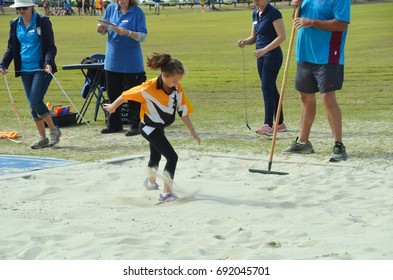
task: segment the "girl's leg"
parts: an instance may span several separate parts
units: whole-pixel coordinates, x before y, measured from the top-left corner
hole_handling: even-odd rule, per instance
[[[167,174],[168,178],[164,183],[164,193],[170,193],[172,188],[171,182],[174,178],[178,158],[177,154],[168,140],[165,135],[163,128],[155,128],[150,134],[145,126],[141,125],[141,133],[144,138],[149,141],[150,145],[150,158],[149,162],[148,167],[153,168],[158,168],[159,162],[161,158],[161,155],[165,157],[167,161],[164,170],[164,174]],[[155,179],[154,177],[149,179]]]

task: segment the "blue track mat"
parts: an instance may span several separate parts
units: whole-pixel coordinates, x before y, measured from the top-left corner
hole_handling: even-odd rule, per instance
[[[4,155],[0,155],[0,176],[4,175],[30,171],[43,169],[74,164],[78,163],[77,161],[65,160],[61,159],[49,158],[34,157],[22,156]]]

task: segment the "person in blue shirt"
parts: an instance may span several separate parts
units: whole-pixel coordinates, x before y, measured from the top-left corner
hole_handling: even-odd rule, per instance
[[[48,108],[44,102],[44,97],[51,82],[53,73],[57,73],[57,68],[55,62],[55,57],[57,53],[52,25],[48,17],[39,14],[34,10],[35,4],[30,0],[15,0],[14,4],[9,7],[15,8],[19,16],[10,22],[10,36],[8,42],[8,47],[0,64],[0,74],[4,74],[8,73],[8,68],[12,61],[14,61],[15,77],[21,76],[26,95],[30,105],[31,114],[35,122],[40,137],[37,142],[32,144],[30,148],[37,149],[55,145],[60,141],[61,131],[54,124]],[[46,132],[45,123],[50,128],[50,140],[46,136]]]
[[[160,14],[160,1],[162,0],[154,0],[154,11],[155,11],[154,13],[158,15]]]
[[[101,24],[97,24],[97,32],[103,35],[107,34],[108,38],[106,44],[106,55],[104,67],[106,75],[107,89],[108,98],[110,103],[114,102],[121,94],[122,92],[140,84],[146,80],[146,76],[144,68],[144,63],[141,46],[141,42],[145,41],[147,36],[147,29],[145,16],[143,11],[138,5],[137,0],[119,0],[115,3],[109,4],[106,9],[104,14],[103,19],[108,21],[116,25],[116,27],[109,26],[105,26]],[[126,132],[126,136],[131,136],[139,134],[140,112],[140,103],[133,101],[128,102],[129,108],[128,116],[130,124],[130,129]],[[111,113],[108,118],[107,127],[100,131],[104,134],[124,131],[121,117],[121,108],[118,108],[115,112]]]
[[[250,36],[237,42],[239,47],[243,48],[247,45],[255,44],[256,48],[253,54],[257,59],[257,68],[260,79],[264,102],[265,116],[263,126],[255,130],[259,134],[273,135],[273,122],[277,112],[280,95],[277,88],[276,82],[283,60],[283,54],[280,45],[286,38],[284,23],[280,11],[269,4],[267,0],[253,0],[256,7],[252,15],[252,24]],[[282,111],[279,118],[278,131],[281,132],[288,130],[284,123],[284,115]]]
[[[342,88],[344,77],[344,49],[346,38],[348,25],[350,22],[350,10],[351,0],[341,0],[339,1],[327,0],[318,1],[314,0],[293,0],[292,5],[296,7],[300,7],[300,17],[294,19],[293,23],[298,32],[296,51],[297,67],[295,85],[300,94],[301,104],[301,123],[299,135],[295,141],[283,152],[298,153],[313,153],[314,149],[309,139],[312,125],[316,115],[316,100],[315,93],[319,91],[326,109],[327,117],[332,133],[334,141],[333,151],[329,161],[334,162],[342,161],[347,159],[346,149],[342,142],[342,116],[340,107],[337,102],[336,97],[336,91]]]
[[[4,8],[3,5],[4,7],[3,1],[4,0],[0,0],[0,11],[3,16],[4,14]]]

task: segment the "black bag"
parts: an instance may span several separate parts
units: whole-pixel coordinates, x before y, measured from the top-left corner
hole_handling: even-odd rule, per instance
[[[89,70],[87,73],[87,78],[82,88],[81,95],[84,98],[86,98],[90,90],[90,83],[92,79],[92,77],[94,77],[96,73],[95,70]],[[89,57],[85,57],[81,62],[81,64],[88,64],[99,63],[99,61],[97,58]]]
[[[99,61],[97,58],[87,57],[85,58],[81,61],[81,64],[87,64],[98,63]]]

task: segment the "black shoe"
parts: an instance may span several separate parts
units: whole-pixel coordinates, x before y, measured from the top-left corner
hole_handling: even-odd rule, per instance
[[[115,133],[122,132],[123,130],[122,128],[118,129],[108,128],[109,127],[102,129],[101,132],[103,134]]]
[[[140,134],[140,132],[138,128],[132,128],[126,132],[125,135],[126,136],[135,136]]]

